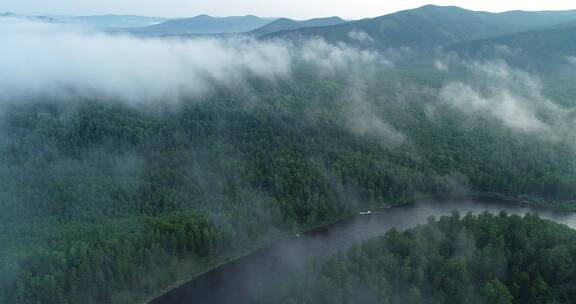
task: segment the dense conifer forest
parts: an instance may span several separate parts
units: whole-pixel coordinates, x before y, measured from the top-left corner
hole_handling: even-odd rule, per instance
[[[551,202],[568,202],[576,194],[572,145],[563,141],[541,144],[545,139],[516,132],[487,118],[471,121],[472,125],[462,125],[457,112],[446,105],[432,121],[427,116],[426,104],[434,102],[434,94],[421,89],[438,90],[438,79],[419,72],[384,71],[369,86],[370,106],[391,125],[383,126],[365,113],[358,113],[368,127],[345,121],[353,101],[345,99],[347,83],[336,78],[322,78],[304,68],[298,80],[274,84],[255,78],[249,91],[223,89],[201,100],[191,99],[178,106],[138,109],[131,105],[87,100],[39,100],[5,106],[2,121],[2,157],[3,211],[1,215],[3,272],[2,298],[11,303],[122,303],[154,293],[175,281],[289,232],[327,223],[361,209],[404,202],[419,194],[448,194],[466,191],[536,199]],[[420,87],[411,92],[399,91],[398,85],[407,78]]]

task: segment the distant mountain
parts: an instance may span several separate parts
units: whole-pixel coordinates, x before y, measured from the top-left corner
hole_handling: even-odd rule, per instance
[[[281,18],[268,24],[253,31],[249,32],[249,34],[260,36],[282,31],[292,30],[304,28],[337,25],[342,24],[347,22],[339,17],[329,17],[327,18],[319,18],[302,21],[298,21],[286,18]]]
[[[149,35],[173,35],[196,34],[236,33],[252,31],[269,23],[276,19],[261,18],[254,16],[215,17],[205,15],[201,15],[191,18],[177,19],[171,20],[155,25],[139,28],[130,29],[131,33]]]
[[[58,22],[56,19],[48,16],[25,16],[16,14],[9,12],[5,12],[7,13],[0,13],[0,18],[16,18],[24,20],[39,22],[55,23]]]
[[[263,36],[266,38],[303,39],[313,37],[321,37],[330,42],[343,42],[380,49],[390,48],[407,47],[420,50],[429,50],[439,46],[444,46],[463,41],[490,37],[571,22],[576,20],[576,11],[568,11],[524,12],[518,11],[503,13],[494,13],[471,11],[456,7],[446,7],[429,5],[415,9],[403,11],[375,18],[346,23],[334,26],[307,28],[278,32]]]
[[[567,10],[565,11],[512,11],[496,14],[502,19],[504,24],[513,28],[516,33],[519,30],[534,30],[536,29],[560,25],[561,26],[571,23],[576,25],[576,10]]]
[[[53,23],[59,23],[61,22],[57,19],[49,16],[35,16],[33,17],[29,17],[30,20],[33,20],[38,22]]]
[[[169,20],[165,18],[130,15],[95,15],[93,16],[72,16],[59,18],[60,21],[67,23],[76,24],[94,27],[105,28],[118,28],[139,27],[143,27],[161,23]]]
[[[19,16],[15,14],[10,12],[6,12],[4,13],[0,13],[0,17],[17,17]]]
[[[105,15],[83,16],[50,15],[42,16],[23,16],[8,12],[9,13],[1,13],[0,17],[5,17],[20,18],[28,20],[43,22],[57,23],[79,25],[98,28],[114,28],[137,27],[149,26],[151,25],[160,23],[168,20],[168,19],[157,17],[153,17],[129,15]]]

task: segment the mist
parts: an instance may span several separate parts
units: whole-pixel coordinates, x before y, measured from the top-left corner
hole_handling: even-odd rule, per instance
[[[568,141],[572,136],[571,130],[575,122],[570,118],[571,108],[561,105],[557,101],[550,98],[544,93],[547,85],[537,73],[527,71],[511,65],[504,59],[514,53],[522,53],[521,49],[513,52],[506,48],[507,55],[503,55],[499,58],[481,61],[469,61],[456,57],[452,57],[447,60],[439,60],[434,63],[436,69],[441,73],[447,73],[457,70],[464,71],[466,76],[462,79],[448,81],[443,84],[439,92],[438,98],[440,103],[458,111],[463,115],[462,124],[469,124],[480,119],[491,119],[497,121],[503,126],[519,134],[529,135],[536,135],[540,138],[550,142]],[[432,113],[437,109],[432,106]]]
[[[342,68],[348,68],[359,64],[364,65],[380,61],[383,65],[388,62],[371,52],[357,50],[344,45],[330,45],[320,40],[313,40],[299,46],[283,41],[258,41],[243,37],[220,39],[211,38],[181,39],[140,38],[126,35],[113,35],[73,26],[38,22],[14,18],[0,18],[0,34],[4,46],[0,58],[0,98],[5,100],[20,97],[45,96],[97,96],[102,99],[118,99],[131,102],[173,102],[186,97],[200,96],[208,93],[215,85],[227,87],[242,85],[247,76],[262,78],[270,81],[289,78],[293,64],[297,61],[312,64],[331,74]]]
[[[12,18],[0,18],[0,181],[0,227],[15,239],[4,244],[6,271],[0,271],[0,285],[11,300],[20,297],[14,287],[24,283],[32,299],[41,299],[53,280],[73,286],[77,280],[68,273],[81,272],[87,286],[108,286],[111,297],[130,289],[139,300],[239,255],[290,234],[305,238],[301,231],[367,210],[399,204],[429,195],[465,196],[477,192],[538,201],[554,200],[558,205],[574,197],[575,110],[548,93],[549,82],[540,73],[510,63],[524,51],[503,46],[496,46],[493,59],[466,60],[452,54],[434,54],[424,59],[428,66],[407,59],[425,55],[415,48],[397,46],[386,49],[369,48],[382,37],[362,31],[349,31],[347,43],[329,43],[320,38],[260,40],[244,36],[144,38],[122,34],[101,32],[82,27]],[[349,244],[384,233],[380,226],[406,228],[393,210],[389,218],[352,227]],[[278,249],[287,265],[304,264],[310,247],[298,246],[293,251]],[[411,214],[396,210],[419,222],[436,211],[432,207]],[[132,286],[125,287],[124,261],[133,259]],[[49,283],[38,286],[26,273],[37,273]],[[575,58],[561,57],[567,67],[574,70]],[[69,303],[79,303],[83,293],[75,291]],[[344,238],[336,234],[333,243],[342,247]],[[325,242],[317,242],[318,253],[328,249]],[[132,252],[124,249],[123,240],[131,240]],[[454,206],[437,209],[442,215]],[[93,303],[112,302],[95,297]],[[27,233],[38,235],[27,243]],[[465,202],[457,201],[458,207],[467,208]],[[85,240],[98,239],[88,247]],[[131,302],[120,297],[115,303]],[[156,269],[164,272],[154,279]]]
[[[241,81],[243,73],[252,73],[260,77],[271,78],[286,76],[290,68],[290,57],[286,48],[272,43],[263,43],[247,40],[232,42],[206,39],[185,41],[177,40],[143,39],[118,35],[114,36],[73,27],[42,23],[37,23],[5,18],[0,20],[0,34],[4,46],[0,60],[0,87],[3,99],[17,96],[50,95],[72,92],[79,95],[98,96],[105,98],[118,98],[130,101],[175,100],[187,95],[205,94],[214,81],[228,86]]]

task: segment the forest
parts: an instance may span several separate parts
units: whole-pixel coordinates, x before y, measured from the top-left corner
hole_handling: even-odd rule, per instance
[[[112,304],[143,303],[214,267],[282,239],[375,208],[403,205],[420,197],[488,195],[558,209],[576,211],[576,60],[573,45],[574,26],[559,27],[576,19],[576,12],[491,14],[450,7],[427,7],[354,22],[338,19],[336,25],[310,26],[293,21],[270,34],[150,37],[135,36],[123,31],[67,28],[57,17],[19,17],[14,14],[0,14],[0,37],[4,46],[0,62],[0,304]],[[447,217],[406,232],[392,232],[324,262],[316,261],[306,273],[297,273],[276,291],[262,290],[261,303],[427,303],[569,303],[574,297],[574,232],[533,217],[483,216]],[[199,16],[202,21],[225,22],[219,18]],[[167,20],[169,26],[191,21]]]
[[[522,303],[573,303],[576,293],[574,282],[576,275],[574,260],[576,256],[576,232],[570,228],[541,219],[534,215],[517,216],[482,214],[461,216],[456,212],[452,216],[439,219],[429,218],[428,224],[402,232],[393,230],[380,237],[367,241],[339,254],[324,262],[313,263],[307,271],[295,273],[283,283],[262,291],[262,297],[255,303],[363,303],[367,304],[386,303],[490,303],[499,304]]]
[[[1,299],[3,303],[125,303],[139,301],[212,266],[293,232],[325,224],[363,209],[406,202],[418,195],[438,195],[486,193],[572,208],[570,200],[576,197],[576,180],[573,144],[569,141],[549,141],[545,137],[515,130],[490,115],[468,120],[465,125],[457,108],[438,102],[440,92],[452,76],[431,70],[382,69],[371,75],[362,88],[362,99],[346,77],[326,77],[316,68],[302,64],[294,78],[278,83],[255,77],[249,80],[249,86],[231,88],[221,87],[206,97],[186,99],[178,105],[136,107],[130,104],[78,98],[68,101],[50,97],[3,105],[1,151],[2,211],[0,218]],[[433,120],[430,116],[430,105],[436,106]]]

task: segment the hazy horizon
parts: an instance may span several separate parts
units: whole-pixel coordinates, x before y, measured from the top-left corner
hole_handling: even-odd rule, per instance
[[[0,12],[9,12],[25,15],[141,15],[170,18],[189,17],[204,14],[215,16],[233,16],[254,15],[262,17],[287,17],[297,19],[305,19],[319,17],[338,16],[348,19],[358,19],[379,16],[395,12],[418,7],[429,4],[444,6],[457,6],[467,9],[480,11],[499,12],[515,10],[563,10],[576,9],[574,3],[559,0],[535,3],[522,1],[489,1],[457,0],[435,1],[407,0],[400,3],[384,3],[372,0],[361,0],[353,2],[340,0],[332,1],[322,0],[316,1],[312,4],[303,0],[296,0],[289,3],[276,0],[248,0],[241,3],[231,0],[210,1],[206,0],[193,1],[169,0],[161,2],[150,0],[125,0],[121,1],[107,0],[89,0],[80,2],[71,0],[4,0],[0,7]]]

